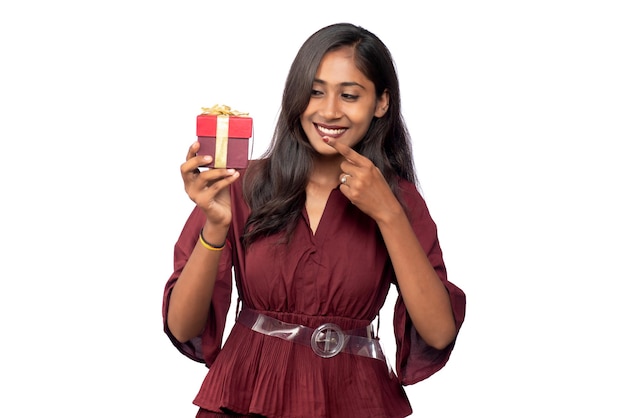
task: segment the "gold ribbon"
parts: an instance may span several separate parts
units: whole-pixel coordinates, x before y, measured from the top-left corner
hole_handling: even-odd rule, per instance
[[[215,153],[215,157],[214,168],[226,168],[227,162],[228,131],[229,129],[229,116],[225,115],[217,115],[216,134]]]
[[[209,108],[202,107],[202,114],[209,115],[221,115],[232,116],[245,117],[249,117],[249,113],[245,112],[241,112],[236,110],[231,109],[228,105],[219,105],[217,104]]]
[[[202,107],[202,115],[217,115],[215,155],[214,168],[226,168],[227,164],[227,160],[229,121],[230,116],[241,117],[249,117],[247,112],[240,112],[236,110],[232,110],[229,106],[217,104],[209,108]]]

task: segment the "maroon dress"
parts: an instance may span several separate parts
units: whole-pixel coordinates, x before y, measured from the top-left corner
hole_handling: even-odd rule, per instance
[[[281,320],[314,328],[330,321],[345,330],[365,327],[377,316],[395,279],[389,256],[375,222],[348,201],[337,187],[331,193],[315,234],[311,230],[304,209],[289,245],[278,244],[279,236],[260,239],[244,251],[240,240],[249,210],[242,197],[241,180],[231,186],[233,218],[225,249],[222,254],[208,321],[202,335],[186,343],[179,343],[170,333],[165,322],[165,331],[175,346],[184,354],[194,360],[205,363],[209,371],[193,403],[203,409],[218,412],[230,411],[239,414],[257,414],[267,417],[299,417],[384,418],[409,416],[412,411],[403,387],[425,379],[443,367],[448,360],[454,344],[441,351],[425,344],[412,325],[401,297],[396,301],[393,323],[397,346],[395,375],[382,360],[344,353],[328,358],[321,358],[309,347],[259,333],[237,322],[222,346],[226,317],[230,306],[233,269],[238,294],[244,306]],[[450,294],[457,330],[461,327],[465,313],[465,294],[447,279],[435,225],[421,196],[413,183],[401,181],[401,192],[413,228],[430,261]],[[174,248],[174,271],[165,287],[162,318],[166,319],[170,293],[196,243],[205,219],[202,211],[195,207],[190,215]]]

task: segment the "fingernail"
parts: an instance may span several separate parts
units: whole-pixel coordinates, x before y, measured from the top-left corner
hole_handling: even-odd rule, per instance
[[[206,155],[202,158],[206,161],[211,161],[212,159],[213,158],[209,155]]]
[[[324,142],[328,143],[330,138],[326,136],[325,136],[322,138]]]

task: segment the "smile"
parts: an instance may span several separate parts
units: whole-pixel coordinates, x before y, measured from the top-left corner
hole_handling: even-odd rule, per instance
[[[324,135],[333,136],[339,136],[344,133],[347,129],[348,128],[331,128],[320,126],[322,125],[315,124],[316,128],[320,132]]]

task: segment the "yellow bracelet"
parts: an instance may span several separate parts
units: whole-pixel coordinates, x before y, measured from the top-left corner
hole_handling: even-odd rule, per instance
[[[209,243],[204,239],[203,234],[203,230],[201,230],[199,235],[199,239],[202,245],[207,249],[214,251],[220,251],[224,249],[226,243],[225,242],[220,246],[215,246]]]

